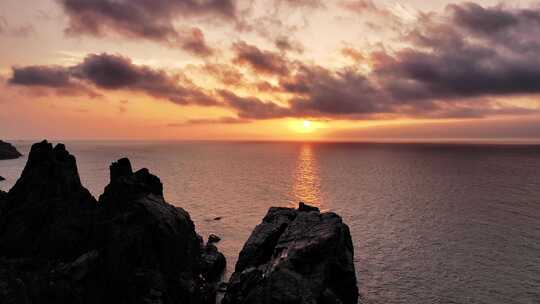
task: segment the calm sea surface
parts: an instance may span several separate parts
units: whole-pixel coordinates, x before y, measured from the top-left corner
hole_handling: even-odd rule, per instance
[[[368,304],[417,303],[540,303],[540,146],[480,146],[434,145],[261,143],[66,142],[68,149],[77,157],[82,183],[97,197],[108,182],[108,167],[111,162],[125,156],[130,158],[135,169],[147,167],[163,181],[167,201],[188,210],[203,237],[213,232],[223,237],[220,247],[227,257],[229,273],[233,268],[239,251],[255,225],[259,223],[270,206],[294,206],[301,200],[340,214],[351,228],[355,249],[355,262],[363,302]],[[19,176],[26,161],[22,159],[0,162],[0,174],[8,179],[0,184],[0,189],[8,190]],[[30,142],[14,142],[20,151],[28,154]]]

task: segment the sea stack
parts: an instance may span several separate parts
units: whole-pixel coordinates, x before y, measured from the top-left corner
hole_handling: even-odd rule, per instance
[[[111,164],[111,181],[97,202],[81,184],[75,158],[60,144],[54,147],[45,141],[32,146],[28,161],[19,180],[8,193],[0,192],[0,303],[110,303],[215,304],[215,286],[209,282],[220,276],[225,265],[214,245],[210,248],[203,246],[202,238],[198,235],[188,213],[183,209],[168,204],[163,197],[163,187],[160,179],[144,169],[133,172],[128,158]]]
[[[283,208],[270,208],[262,223],[255,228],[242,250],[222,304],[283,304],[287,303],[310,304],[328,304],[333,303],[354,304],[358,302],[358,291],[354,265],[354,251],[349,228],[336,213],[321,213],[317,208],[300,203],[299,209]]]
[[[23,155],[11,144],[0,140],[0,160],[1,160],[15,159],[20,157]]]

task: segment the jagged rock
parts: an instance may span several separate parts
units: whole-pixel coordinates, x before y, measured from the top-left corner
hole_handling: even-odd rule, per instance
[[[0,160],[15,159],[21,157],[22,155],[14,146],[9,143],[0,140]]]
[[[221,241],[221,238],[218,236],[214,234],[210,234],[208,238],[207,244],[208,243],[217,243]]]
[[[0,181],[4,181],[6,179],[4,177],[0,176]]]
[[[320,211],[319,208],[312,206],[310,206],[302,202],[299,203],[298,211],[303,212],[315,211],[318,212]]]
[[[160,303],[176,303],[184,301],[188,303],[202,303],[209,294],[206,284],[197,277],[200,272],[199,266],[201,247],[199,239],[189,215],[186,211],[168,204],[163,200],[163,188],[160,180],[145,168],[133,173],[128,159],[123,159],[111,165],[111,181],[99,199],[99,204],[102,209],[102,217],[104,222],[105,238],[98,243],[103,243],[103,253],[105,257],[105,270],[103,277],[107,286],[104,291],[112,303],[142,303],[146,301]]]
[[[128,159],[122,159],[111,165],[111,181],[97,202],[81,184],[74,157],[68,153],[63,145],[53,146],[45,141],[32,146],[27,164],[19,180],[8,193],[0,192],[0,303],[83,303],[87,304],[108,303],[177,303],[200,304],[214,303],[216,288],[207,281],[210,276],[207,269],[202,269],[202,261],[221,254],[215,246],[203,246],[188,213],[182,209],[168,204],[163,197],[163,187],[159,179],[144,168],[134,173]]]
[[[320,213],[317,208],[301,204],[299,209],[281,208],[270,208],[262,223],[257,226],[243,247],[222,304],[274,304],[287,303],[310,304],[327,304],[331,303],[354,304],[358,302],[358,291],[353,260],[354,251],[348,227],[336,213]]]
[[[220,280],[226,267],[226,261],[225,257],[218,249],[213,243],[208,243],[202,251],[201,256],[201,263],[200,261],[201,269],[201,273],[205,279],[211,282],[216,282]]]
[[[43,141],[32,146],[27,163],[19,179],[0,204],[0,253],[6,257],[46,257],[64,259],[73,258],[90,250],[88,241],[92,228],[92,221],[93,213],[97,206],[94,198],[81,184],[77,169],[75,157],[68,153],[63,145],[57,145],[54,149],[50,143]]]

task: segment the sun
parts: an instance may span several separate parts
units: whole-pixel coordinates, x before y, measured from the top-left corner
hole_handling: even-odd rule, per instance
[[[304,135],[313,134],[317,134],[315,133],[325,126],[319,121],[315,120],[315,121],[307,119],[295,119],[293,120],[289,120],[288,123],[290,129],[296,133],[299,133]]]

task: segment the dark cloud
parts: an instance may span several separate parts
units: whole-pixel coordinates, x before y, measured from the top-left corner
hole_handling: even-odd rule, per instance
[[[273,75],[279,75],[283,76],[289,74],[289,63],[281,54],[269,51],[261,50],[257,47],[243,42],[238,42],[233,45],[232,49],[235,54],[234,63],[248,66],[258,73]]]
[[[223,99],[226,104],[237,112],[239,117],[245,119],[268,119],[288,117],[292,114],[288,108],[276,104],[272,102],[266,102],[254,97],[241,97],[227,90],[220,90],[219,94]]]
[[[70,77],[70,72],[63,67],[57,66],[31,66],[29,67],[13,68],[13,75],[8,81],[13,84],[28,86],[40,86],[53,87],[55,88],[72,86],[73,84]]]
[[[287,59],[287,53],[262,50],[245,42],[233,43],[232,50],[234,54],[231,64],[205,64],[201,70],[219,81],[226,87],[210,92],[198,87],[181,75],[170,75],[164,71],[134,64],[126,57],[105,54],[88,56],[82,63],[72,67],[30,67],[13,69],[12,84],[58,88],[80,84],[102,90],[126,90],[142,92],[160,99],[167,99],[178,104],[215,105],[233,110],[241,120],[271,119],[289,117],[360,119],[375,119],[393,117],[456,118],[476,118],[501,115],[525,115],[539,112],[538,108],[520,106],[515,102],[511,105],[506,98],[518,96],[534,96],[540,94],[540,33],[539,20],[540,10],[497,7],[483,7],[470,3],[448,6],[443,14],[425,14],[420,16],[415,26],[401,37],[401,42],[410,46],[391,51],[359,52],[351,47],[342,49],[342,54],[353,59],[355,63],[337,70]],[[260,77],[244,77],[238,66],[247,66]],[[279,98],[279,102],[268,97],[250,96],[245,92],[264,92]],[[372,67],[367,72],[359,60]],[[482,26],[489,23],[492,31]]]
[[[300,54],[304,52],[304,48],[300,42],[290,39],[290,37],[282,36],[280,36],[274,41],[275,45],[280,51],[285,52],[295,52]]]
[[[189,125],[222,125],[241,124],[251,123],[251,120],[234,117],[219,117],[221,118],[211,119],[193,119],[180,123],[172,123],[167,125],[170,127],[181,127]]]
[[[298,69],[292,77],[281,80],[281,86],[283,90],[294,95],[290,102],[291,107],[294,112],[300,115],[311,116],[340,116],[377,113],[382,113],[390,111],[388,100],[384,92],[376,88],[370,79],[358,72],[353,70],[347,70],[335,72],[325,68],[317,66],[310,66],[304,65]]]
[[[304,65],[292,72],[290,77],[281,77],[281,89],[294,95],[290,100],[291,111],[298,115],[357,117],[384,115],[398,115],[439,118],[458,117],[480,117],[496,115],[513,115],[534,113],[540,110],[506,105],[492,100],[502,97],[521,95],[532,95],[540,93],[540,55],[537,11],[529,9],[507,9],[503,7],[483,8],[477,5],[467,4],[449,6],[445,15],[425,15],[419,21],[418,26],[405,37],[412,46],[391,53],[382,51],[368,54],[368,61],[372,63],[372,70],[366,74],[352,66],[337,72],[320,67]],[[484,21],[492,25],[493,31],[481,28]],[[346,56],[352,55],[347,51]]]
[[[71,35],[87,35],[100,37],[114,35],[130,38],[140,38],[164,43],[173,47],[179,47],[198,55],[207,56],[212,53],[204,41],[204,37],[199,28],[193,31],[177,30],[174,25],[174,21],[178,18],[201,17],[208,17],[232,22],[236,20],[235,4],[233,0],[106,0],[89,1],[85,0],[60,0],[61,4],[69,18],[69,24],[65,32]]]
[[[13,67],[13,75],[8,83],[25,86],[37,86],[55,88],[71,88],[91,86],[102,90],[122,90],[142,92],[154,97],[168,100],[181,105],[193,104],[209,106],[217,105],[217,101],[198,87],[194,85],[179,75],[170,75],[164,71],[150,68],[146,66],[136,65],[128,58],[119,55],[101,54],[93,54],[87,56],[82,63],[71,67],[59,67],[35,66],[19,68]]]
[[[205,40],[204,33],[198,28],[192,28],[188,33],[182,40],[181,45],[182,49],[191,53],[192,54],[204,57],[211,56],[216,51],[208,45]]]
[[[540,75],[540,53],[537,20],[534,16],[539,12],[528,10],[505,10],[501,7],[485,8],[470,3],[459,6],[453,5],[446,9],[449,15],[441,21],[433,18],[427,18],[422,21],[421,26],[411,33],[409,37],[414,44],[419,46],[415,49],[406,49],[398,52],[393,56],[378,60],[374,74],[384,82],[386,88],[397,98],[414,100],[421,99],[444,99],[467,98],[483,96],[534,94],[540,93],[540,84],[537,80]],[[490,23],[493,30],[482,29],[485,23]]]
[[[100,97],[102,96],[86,85],[73,79],[69,70],[60,66],[31,66],[29,67],[13,67],[13,73],[11,78],[7,82],[12,85],[31,87],[38,96],[48,94],[47,89],[52,90],[56,95],[63,96],[69,96],[86,95],[92,98]]]

